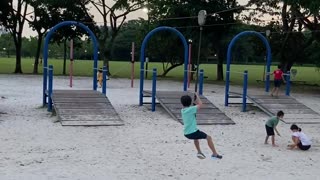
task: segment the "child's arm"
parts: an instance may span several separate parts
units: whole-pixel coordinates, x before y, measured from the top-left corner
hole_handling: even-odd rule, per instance
[[[289,144],[288,147],[289,149],[293,149],[296,148],[299,142],[299,141],[298,137],[293,136],[293,139],[294,143],[293,144]]]
[[[199,95],[196,93],[195,92],[196,100],[195,98],[195,103],[197,107],[197,109],[200,109],[203,105],[203,104],[200,98],[199,99]]]
[[[283,82],[286,83],[286,81],[284,77],[284,73],[282,73],[282,76],[281,74]]]
[[[279,132],[275,126],[274,129],[279,137],[280,136],[281,136]]]

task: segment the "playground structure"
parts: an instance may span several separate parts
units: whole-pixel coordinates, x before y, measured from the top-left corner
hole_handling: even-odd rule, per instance
[[[182,34],[177,30],[170,27],[165,26],[156,28],[148,33],[144,39],[141,46],[140,63],[140,82],[139,101],[139,105],[148,104],[144,100],[145,97],[151,97],[152,101],[152,111],[155,111],[156,103],[156,98],[160,104],[170,115],[174,119],[182,123],[181,114],[180,110],[182,107],[180,100],[181,96],[188,94],[193,98],[193,93],[187,92],[188,82],[188,73],[189,49],[188,44],[186,40]],[[184,76],[183,87],[182,91],[157,91],[156,88],[157,88],[156,84],[157,70],[153,69],[152,91],[144,91],[144,75],[146,70],[144,66],[145,60],[145,51],[147,43],[152,36],[159,31],[170,31],[178,35],[181,40],[184,47]],[[219,124],[236,124],[222,112],[204,96],[202,95],[203,87],[203,70],[200,70],[200,73],[196,75],[200,76],[199,81],[199,93],[200,97],[205,105],[206,106],[198,111],[197,115],[197,123],[202,125]]]
[[[246,112],[247,100],[248,99],[268,115],[273,116],[280,110],[285,111],[285,123],[320,123],[320,115],[308,107],[297,101],[297,100],[290,96],[290,77],[291,75],[289,70],[285,75],[286,79],[286,89],[285,96],[273,97],[268,94],[270,87],[270,79],[271,53],[271,49],[269,44],[267,40],[264,36],[257,32],[253,31],[244,31],[235,36],[230,43],[228,47],[227,58],[226,78],[225,97],[225,106],[229,106],[229,98],[242,98],[242,111]],[[241,37],[246,35],[254,35],[258,37],[262,40],[265,45],[267,49],[267,69],[265,85],[265,94],[248,94],[248,71],[244,71],[243,76],[244,76],[242,93],[236,92],[230,92],[230,74],[231,56],[232,48],[237,40]]]
[[[92,31],[88,27],[81,23],[73,21],[65,21],[58,24],[51,29],[46,36],[43,52],[43,106],[47,105],[48,111],[52,112],[53,106],[60,119],[62,125],[70,125],[74,126],[79,125],[91,126],[102,125],[123,125],[122,121],[114,109],[106,95],[106,91],[107,87],[106,82],[106,78],[107,70],[105,66],[103,69],[103,82],[102,93],[97,91],[98,51],[98,43],[96,38]],[[93,90],[53,90],[53,65],[48,66],[48,46],[51,37],[56,30],[64,26],[70,26],[72,25],[79,27],[87,31],[93,42],[94,53],[93,74]]]

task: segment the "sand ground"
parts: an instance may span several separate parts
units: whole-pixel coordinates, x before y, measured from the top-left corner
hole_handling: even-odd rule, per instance
[[[307,152],[286,150],[286,146],[290,142],[291,134],[288,124],[280,123],[278,128],[283,137],[275,137],[279,147],[275,148],[263,143],[265,136],[264,124],[268,117],[256,108],[249,108],[248,112],[243,113],[240,106],[224,107],[224,86],[205,84],[205,95],[234,121],[237,125],[221,125],[199,126],[200,129],[213,136],[216,147],[219,153],[223,155],[223,160],[213,160],[209,158],[202,160],[197,159],[193,142],[186,139],[183,135],[182,125],[174,120],[162,109],[158,106],[156,112],[150,112],[147,106],[138,107],[138,79],[135,83],[135,88],[130,88],[130,79],[113,79],[108,82],[107,95],[126,125],[118,127],[62,127],[60,123],[55,123],[57,117],[47,112],[45,108],[41,108],[42,98],[42,76],[0,75],[0,180],[37,179],[93,179],[148,180],[152,179],[211,180],[224,180],[235,179],[239,180],[276,179],[319,179],[320,155],[320,124],[300,125],[305,133],[311,138],[314,146]],[[293,94],[297,99],[316,111],[320,113],[320,95],[316,96],[304,94]],[[92,83],[92,78],[76,77],[74,81],[74,89],[91,89]],[[160,81],[157,86],[159,90],[181,90],[183,85],[179,82]],[[54,77],[54,89],[69,89],[67,77]],[[210,157],[210,152],[204,140],[201,144],[204,153]],[[151,87],[150,81],[146,81],[146,89]],[[261,91],[261,89],[250,89],[254,91]]]

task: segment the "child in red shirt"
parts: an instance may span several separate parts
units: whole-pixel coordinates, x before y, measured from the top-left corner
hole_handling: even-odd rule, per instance
[[[274,75],[274,88],[272,90],[271,95],[272,97],[275,92],[275,96],[278,96],[280,85],[281,87],[282,80],[285,84],[284,74],[282,70],[281,71],[281,67],[282,66],[278,65],[278,69],[274,71],[271,75]]]

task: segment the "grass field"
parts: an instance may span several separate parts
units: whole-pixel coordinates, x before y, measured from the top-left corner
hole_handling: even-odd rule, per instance
[[[263,76],[263,71],[264,67],[261,65],[231,65],[231,82],[234,84],[241,84],[243,79],[242,71],[248,70],[249,76],[249,85],[263,85],[256,80],[262,80]],[[317,68],[313,67],[308,67],[294,66],[293,69],[297,69],[297,75],[293,79],[293,81],[300,82],[304,82],[310,85],[320,85],[320,73]],[[126,78],[131,78],[131,62],[124,62],[114,61],[110,63],[110,67],[111,73],[113,77]],[[92,76],[93,61],[88,61],[74,60],[74,76]],[[15,66],[15,58],[0,58],[0,74],[9,74],[13,73]],[[215,81],[216,77],[216,64],[201,64],[199,69],[204,69],[205,74],[208,78],[204,81]],[[174,69],[168,73],[166,79],[181,80],[182,82],[183,76],[183,67],[181,66]],[[48,63],[54,66],[54,75],[62,75],[63,61],[61,60],[54,60],[50,59]],[[22,59],[22,69],[25,74],[31,74],[33,69],[33,59]],[[160,75],[163,72],[161,63],[149,63],[148,69],[157,68]],[[139,78],[140,62],[135,62],[135,78]],[[39,65],[39,73],[42,73],[42,65]],[[70,62],[67,60],[67,75],[68,71]],[[147,79],[151,78],[152,73],[150,72]],[[102,63],[103,62],[99,61],[99,67],[102,67]],[[277,67],[272,66],[272,71]],[[223,84],[223,82],[214,82],[219,83]]]

